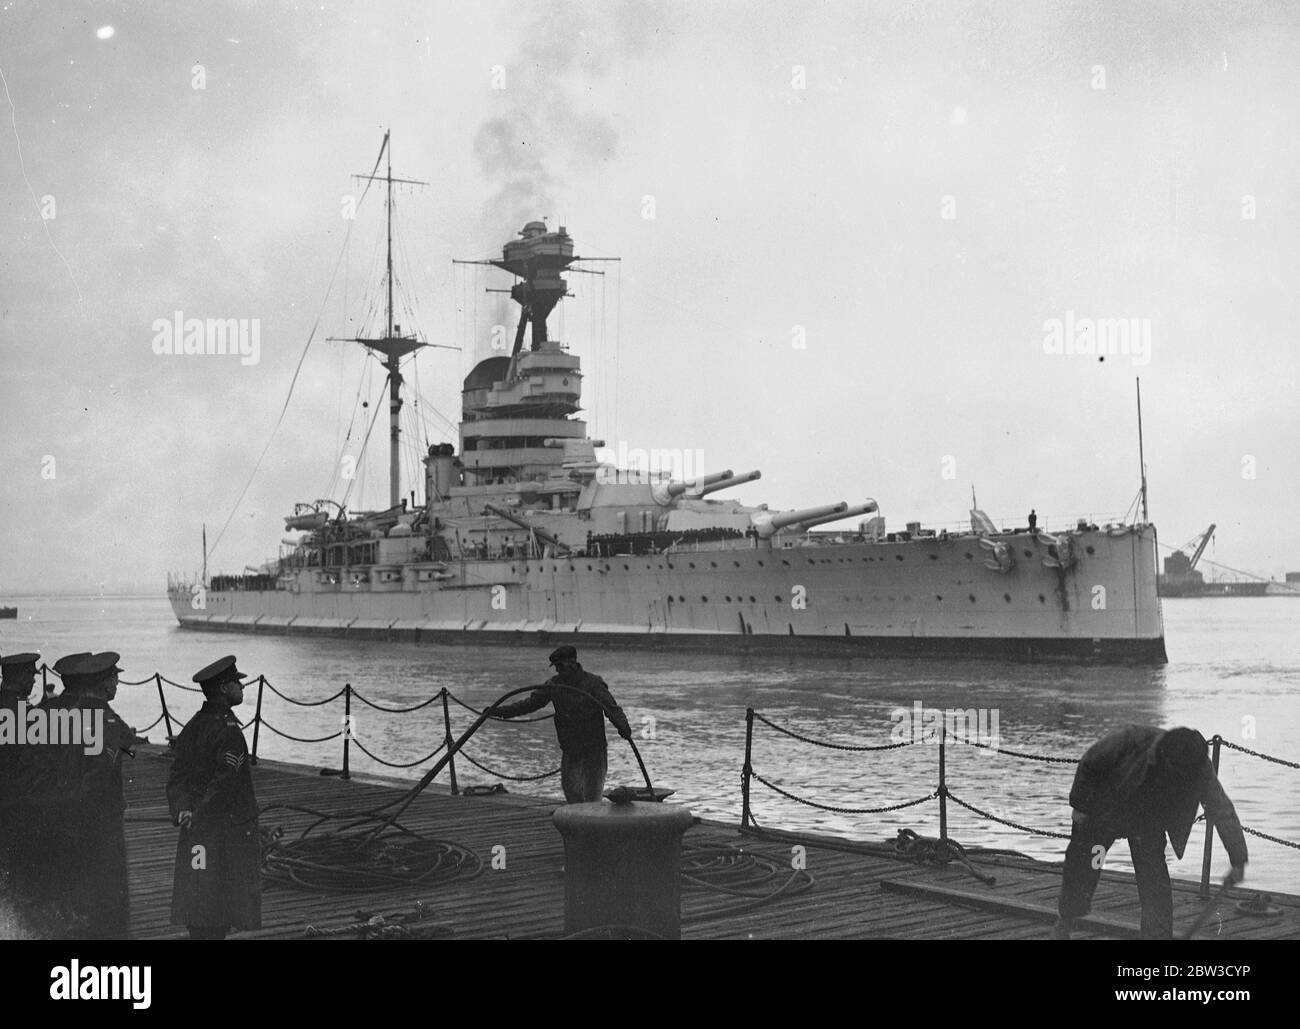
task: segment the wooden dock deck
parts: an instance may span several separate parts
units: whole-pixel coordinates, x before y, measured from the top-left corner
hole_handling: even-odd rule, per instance
[[[784,874],[791,866],[793,846],[803,846],[813,885],[805,892],[754,905],[721,892],[682,889],[683,939],[1043,939],[1054,918],[1061,866],[1003,853],[972,853],[977,868],[997,881],[986,886],[959,865],[926,866],[901,858],[888,843],[856,844],[832,838],[790,834],[756,837],[719,822],[699,821],[685,834],[684,849],[737,848],[767,859]],[[356,939],[358,916],[410,914],[421,901],[425,910],[414,930],[459,939],[564,937],[564,845],[550,818],[558,802],[508,794],[453,796],[436,783],[417,798],[401,819],[415,833],[468,847],[483,860],[482,872],[424,885],[400,885],[377,892],[314,892],[272,881],[264,884],[262,929],[242,937],[305,938],[312,927]],[[168,822],[164,788],[172,758],[165,747],[140,746],[136,760],[126,762],[127,839],[130,864],[132,936],[139,939],[184,938],[185,929],[168,924],[177,831]],[[409,781],[365,776],[346,781],[319,775],[317,769],[263,761],[253,771],[260,805],[294,805],[320,811],[357,811],[384,804],[409,789]],[[1235,903],[1250,892],[1233,890],[1206,920],[1197,938],[1300,939],[1300,897],[1273,896],[1282,917],[1269,920],[1238,914]],[[1122,938],[1136,935],[1139,911],[1132,874],[1106,871],[1098,889],[1091,919],[1077,938]],[[1176,935],[1191,925],[1203,907],[1196,884],[1174,883]],[[278,808],[263,815],[262,826],[282,826],[291,839],[314,820],[310,815]]]

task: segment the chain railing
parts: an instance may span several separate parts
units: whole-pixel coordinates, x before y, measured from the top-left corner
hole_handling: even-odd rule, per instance
[[[842,814],[879,814],[918,806],[929,801],[938,801],[939,839],[948,843],[948,800],[984,819],[1030,835],[1069,840],[1072,834],[1029,826],[998,815],[953,794],[949,787],[947,770],[948,724],[944,722],[940,730],[936,726],[938,749],[937,786],[925,796],[892,804],[873,807],[834,806],[802,797],[758,774],[753,767],[754,722],[763,724],[787,737],[812,746],[854,753],[894,751],[928,740],[924,737],[881,745],[862,745],[816,739],[777,724],[751,708],[747,708],[745,751],[741,777],[742,807],[741,830],[759,828],[752,811],[751,781],[755,780],[775,793],[793,802],[819,810]],[[1216,776],[1219,772],[1221,747],[1227,747],[1253,757],[1299,770],[1300,763],[1251,750],[1215,735],[1210,742],[1210,760]],[[975,746],[1013,759],[1058,764],[1077,764],[1081,759],[1008,750],[997,745],[968,739],[960,742],[964,746]],[[1215,829],[1212,818],[1203,815],[1206,826],[1201,879],[1201,894],[1208,897],[1210,889],[1210,870]],[[1283,846],[1300,849],[1299,843],[1274,836],[1243,825],[1243,833]]]
[[[351,749],[354,744],[368,759],[379,765],[398,770],[408,770],[429,763],[445,750],[451,750],[446,760],[450,789],[453,795],[460,793],[455,764],[455,752],[450,705],[452,701],[482,719],[485,713],[457,697],[444,687],[418,703],[405,706],[387,706],[371,700],[348,683],[328,697],[311,700],[296,699],[279,689],[264,676],[260,675],[246,685],[257,685],[254,715],[241,729],[253,728],[250,762],[257,764],[262,728],[278,737],[303,745],[318,745],[342,739],[341,763],[338,768],[326,767],[320,769],[320,774],[347,779],[351,778]],[[408,715],[441,701],[442,713],[441,742],[425,756],[413,761],[393,761],[380,756],[362,744],[355,731],[352,709],[354,699],[369,709],[388,715]],[[342,729],[319,737],[297,735],[276,727],[263,714],[263,701],[268,690],[282,701],[295,707],[316,708],[343,701]],[[155,685],[161,714],[139,733],[144,733],[163,722],[169,744],[187,723],[172,713],[168,704],[164,685],[190,692],[203,692],[196,687],[177,682],[156,673],[139,681],[119,680],[120,685],[132,686]],[[539,781],[559,774],[559,768],[535,775],[513,775],[493,769],[462,753],[471,764],[498,778],[521,782]],[[44,664],[40,666],[42,694],[49,698],[51,677],[60,678],[53,668]],[[554,717],[550,714],[537,718],[510,719],[511,722],[535,722]]]

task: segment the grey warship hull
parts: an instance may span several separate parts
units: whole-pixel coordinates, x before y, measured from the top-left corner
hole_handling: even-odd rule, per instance
[[[1083,530],[1076,535],[1080,560],[1068,570],[1044,566],[1045,548],[1036,534],[1006,534],[1021,559],[1006,573],[986,567],[975,535],[888,542],[804,539],[796,545],[699,548],[666,554],[467,561],[407,566],[386,582],[373,574],[342,578],[305,569],[282,576],[272,589],[202,590],[179,582],[169,591],[173,610],[183,628],[209,631],[323,635],[446,644],[542,645],[557,641],[596,646],[838,656],[973,657],[1161,664],[1166,660],[1161,612],[1155,593],[1155,532],[1149,525],[1125,531]]]

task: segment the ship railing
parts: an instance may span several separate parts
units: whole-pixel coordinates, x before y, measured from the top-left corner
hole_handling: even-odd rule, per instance
[[[1127,512],[1091,513],[1072,515],[1037,514],[1036,530],[1057,534],[1077,529],[1081,522],[1090,526],[1125,525],[1136,524],[1127,518]],[[947,531],[949,535],[972,534],[970,517],[952,521],[919,523],[923,532]],[[1028,532],[1028,520],[1026,515],[1006,517],[990,518],[999,533]],[[902,530],[892,524],[888,532],[906,531],[906,524]],[[845,528],[842,532],[851,531]]]
[[[747,708],[745,753],[741,776],[742,806],[740,830],[759,834],[763,831],[754,818],[751,792],[754,781],[792,802],[826,812],[848,815],[875,815],[937,803],[939,839],[943,844],[961,848],[949,839],[949,801],[979,817],[1029,835],[1068,840],[1071,833],[1029,826],[985,809],[953,793],[949,785],[948,752],[950,746],[973,746],[1010,759],[1060,765],[1078,765],[1079,758],[1022,752],[1001,747],[1000,742],[985,742],[952,734],[946,715],[939,725],[908,733],[911,738],[886,744],[861,744],[817,739],[774,722],[752,708]],[[810,746],[852,753],[885,753],[924,743],[937,746],[937,784],[928,794],[896,803],[869,807],[854,807],[827,804],[801,796],[757,773],[753,763],[755,723]],[[1295,770],[1300,768],[1297,762],[1245,748],[1216,734],[1209,742],[1210,760],[1217,776],[1219,772],[1221,748],[1225,747]],[[1206,822],[1200,886],[1201,898],[1210,896],[1210,871],[1215,830],[1211,819],[1203,814],[1197,820]],[[1243,833],[1282,846],[1300,850],[1300,842],[1282,838],[1242,825]]]
[[[320,768],[320,774],[350,779],[353,745],[378,766],[398,770],[408,770],[426,764],[448,749],[446,764],[451,792],[457,795],[460,791],[455,764],[457,756],[489,775],[515,782],[537,782],[560,774],[560,767],[535,774],[517,775],[490,767],[463,751],[464,739],[454,746],[453,722],[450,706],[452,702],[483,720],[487,715],[443,687],[416,704],[396,706],[377,703],[348,683],[329,696],[308,700],[292,697],[278,688],[262,674],[246,683],[248,687],[257,686],[253,717],[240,725],[242,730],[253,729],[250,763],[257,764],[262,729],[286,740],[305,745],[322,745],[342,739],[340,766]],[[365,745],[357,734],[354,704],[390,716],[407,716],[440,702],[442,714],[438,745],[428,753],[413,761],[393,761],[380,756]],[[271,723],[263,712],[268,693],[293,707],[319,708],[342,703],[341,728],[324,735],[306,736],[291,734]],[[151,723],[134,731],[140,737],[162,724],[169,746],[173,744],[188,721],[175,714],[168,703],[166,687],[189,693],[203,693],[199,687],[172,680],[157,672],[141,680],[118,680],[122,686],[152,686],[156,689],[160,713]],[[52,667],[42,664],[40,668],[42,695],[49,697],[51,683],[60,679]],[[547,714],[536,717],[510,719],[515,723],[546,721],[554,716]]]

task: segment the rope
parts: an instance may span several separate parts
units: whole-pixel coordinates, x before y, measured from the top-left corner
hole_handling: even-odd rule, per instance
[[[501,719],[500,720],[522,724],[523,723],[543,721],[553,719],[554,712],[533,718],[523,718]],[[474,708],[458,698],[448,690],[447,695],[451,700],[473,713],[477,716],[482,717],[485,712]]]
[[[859,746],[833,743],[818,740],[805,736],[776,724],[757,712],[753,716],[770,727],[791,737],[810,744],[837,750],[861,752],[870,751],[885,751],[912,745],[921,741],[913,740],[893,744],[873,746],[863,745]]]
[[[447,938],[453,935],[451,929],[439,924],[426,929],[416,929],[412,927],[435,916],[422,901],[417,901],[413,913],[399,912],[387,915],[359,911],[354,914],[355,921],[349,924],[326,928],[320,928],[310,923],[304,929],[302,938],[315,939],[354,935],[361,940],[407,940],[414,939]]]
[[[960,864],[973,876],[987,885],[993,885],[996,881],[994,876],[982,873],[975,868],[967,855],[964,847],[957,841],[949,839],[922,837],[910,829],[899,829],[896,840],[892,841],[896,851],[905,858],[916,863],[931,865],[936,864],[946,865],[954,861]]]
[[[1070,834],[1037,829],[1030,827],[1001,818],[965,802],[950,792],[948,792],[948,798],[963,807],[989,820],[1035,835],[1070,840]]]
[[[446,745],[445,741],[429,754],[415,761],[407,763],[393,763],[380,758],[368,750],[354,735],[351,741],[367,756],[378,763],[387,767],[401,769],[414,767],[431,759],[443,749]]]
[[[911,807],[931,800],[938,796],[937,791],[920,798],[894,805],[882,807],[856,809],[825,805],[796,796],[771,783],[756,773],[752,772],[752,778],[758,781],[774,791],[793,801],[818,809],[843,814],[869,814],[882,813]]]
[[[276,883],[317,892],[334,893],[389,889],[395,886],[437,885],[461,878],[474,878],[483,871],[483,861],[473,850],[455,843],[424,838],[408,831],[387,833],[373,838],[365,834],[332,833],[302,838],[288,843],[274,842],[266,855],[262,874]]]
[[[300,743],[315,743],[326,742],[337,738],[342,735],[343,730],[339,730],[328,736],[317,738],[302,738],[290,735],[277,729],[263,718],[261,721],[262,726],[282,737]]]
[[[804,869],[791,869],[789,875],[785,874],[789,866],[784,859],[776,860],[735,847],[684,847],[681,858],[680,875],[683,888],[717,893],[740,898],[743,902],[688,915],[682,923],[698,923],[730,916],[742,911],[770,903],[784,896],[794,896],[811,889],[815,883],[812,875]]]
[[[324,705],[332,702],[336,700],[346,692],[346,687],[338,691],[333,695],[326,699],[314,701],[302,701],[288,696],[275,687],[270,681],[263,678],[264,684],[275,694],[286,701],[297,706],[308,707],[312,707]]]
[[[1300,769],[1300,763],[1295,762],[1283,759],[1249,749],[1219,737],[1221,745],[1261,759],[1286,766],[1295,769]]]
[[[490,768],[476,761],[462,750],[457,753],[477,768],[493,776],[519,782],[542,780],[551,777],[560,773],[561,769],[557,768],[552,771],[532,776],[513,776]]]
[[[153,722],[141,729],[135,730],[137,735],[145,733],[163,721],[164,715],[160,714]]]
[[[353,689],[352,694],[364,704],[378,711],[394,714],[401,713],[409,713],[422,709],[437,700],[441,694],[437,693],[426,700],[412,707],[400,708],[393,708],[385,707],[368,700],[358,691]]]

